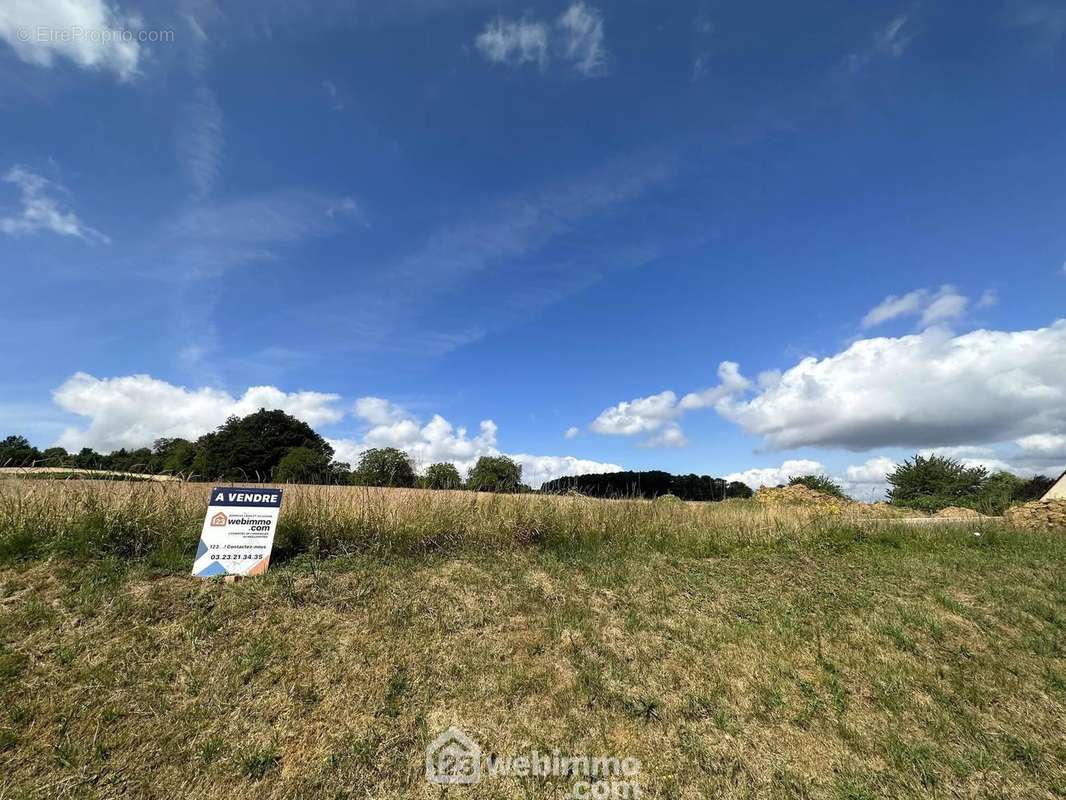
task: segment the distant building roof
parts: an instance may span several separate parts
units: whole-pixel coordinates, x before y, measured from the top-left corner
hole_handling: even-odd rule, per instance
[[[1066,472],[1064,472],[1041,499],[1045,500],[1054,499],[1059,499],[1066,500]]]

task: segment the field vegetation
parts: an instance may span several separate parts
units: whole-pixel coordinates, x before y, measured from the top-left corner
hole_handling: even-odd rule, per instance
[[[498,778],[446,791],[423,780],[424,747],[447,726],[458,725],[491,753],[552,752],[638,758],[643,798],[1052,798],[1066,795],[1066,536],[1061,532],[1026,533],[982,523],[919,528],[739,500],[711,503],[327,486],[286,486],[273,563],[266,575],[232,585],[188,577],[207,498],[206,485],[12,481],[0,482],[0,797],[392,797],[563,798],[571,789],[567,778]]]

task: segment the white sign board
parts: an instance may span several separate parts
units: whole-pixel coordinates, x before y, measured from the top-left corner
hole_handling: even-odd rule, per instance
[[[212,491],[193,567],[192,574],[197,577],[208,577],[224,575],[252,575],[264,573],[268,567],[283,491],[274,488],[216,487]]]

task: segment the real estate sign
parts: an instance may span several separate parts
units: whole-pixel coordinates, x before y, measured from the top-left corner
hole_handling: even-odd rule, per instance
[[[268,567],[277,520],[281,504],[282,490],[274,488],[214,487],[211,492],[209,504],[191,574],[198,577],[233,575],[247,576],[264,573]]]

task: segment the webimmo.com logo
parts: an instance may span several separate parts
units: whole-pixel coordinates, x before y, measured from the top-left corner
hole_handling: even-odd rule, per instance
[[[535,750],[515,756],[499,756],[494,754],[483,763],[481,746],[456,726],[451,726],[427,746],[425,764],[427,781],[438,784],[478,784],[484,779],[536,777],[570,785],[570,792],[562,796],[576,800],[639,800],[643,794],[638,779],[642,764],[637,758],[609,756],[567,756],[556,750],[546,754]]]
[[[439,784],[477,784],[481,778],[481,750],[478,744],[457,727],[451,726],[431,742],[426,751],[425,767],[427,781]]]

